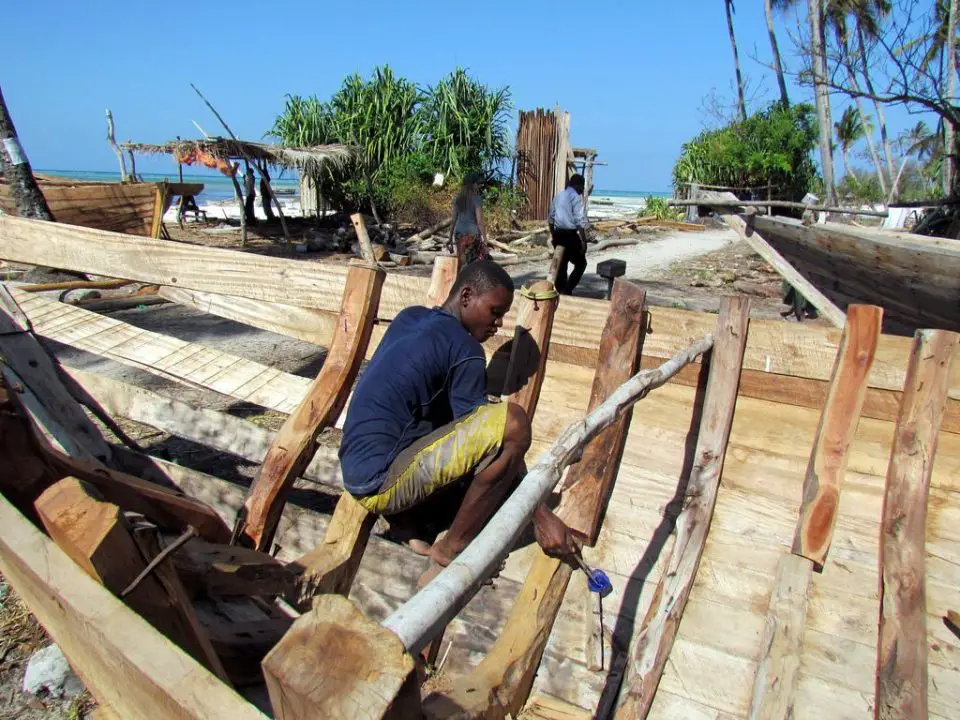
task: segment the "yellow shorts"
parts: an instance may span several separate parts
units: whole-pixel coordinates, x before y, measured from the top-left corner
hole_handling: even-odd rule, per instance
[[[502,444],[506,421],[507,402],[482,405],[467,415],[432,432],[401,452],[387,470],[383,484],[377,494],[366,496],[355,496],[356,500],[370,512],[386,515],[402,512],[419,504],[432,494],[465,476],[483,469],[498,455]]]

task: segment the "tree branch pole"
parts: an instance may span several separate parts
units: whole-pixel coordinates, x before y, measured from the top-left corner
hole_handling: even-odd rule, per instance
[[[265,189],[269,193],[269,197],[273,202],[276,207],[285,241],[291,244],[291,238],[286,223],[284,214],[278,198],[274,192],[271,184],[269,180],[261,183],[261,193]],[[261,179],[269,177],[265,170],[265,163],[257,163],[255,160],[254,163],[261,174]]]
[[[114,122],[111,110],[107,109],[105,112],[107,127],[107,139],[118,158],[120,168],[121,182],[126,182],[128,177],[125,160],[122,152],[115,139],[115,133]]]
[[[660,367],[638,373],[612,393],[609,398],[583,419],[570,425],[544,454],[483,530],[460,556],[423,589],[386,619],[382,625],[398,635],[407,650],[413,653],[419,652],[437,632],[452,620],[496,567],[512,546],[515,539],[529,523],[535,509],[560,480],[565,467],[578,459],[586,443],[615,421],[627,409],[644,397],[652,390],[663,385],[683,368],[713,347],[713,334],[708,334],[690,346],[680,351]]]
[[[879,217],[888,217],[888,211],[865,210],[832,206],[821,206],[807,205],[801,202],[770,200],[757,201],[737,200],[730,200],[706,202],[701,200],[669,200],[668,205],[676,207],[705,206],[724,207],[771,207],[788,209],[807,210],[822,212]]]
[[[0,164],[6,177],[19,215],[23,217],[50,221],[54,220],[44,197],[33,175],[31,167],[17,136],[14,124],[10,116],[0,88],[0,137],[4,150],[0,154]]]

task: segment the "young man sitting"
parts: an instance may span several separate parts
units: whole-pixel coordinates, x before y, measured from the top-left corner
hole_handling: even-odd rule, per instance
[[[468,483],[449,530],[427,551],[435,564],[421,580],[421,585],[452,561],[481,530],[514,485],[531,441],[530,421],[521,406],[508,402],[488,403],[486,392],[486,362],[481,343],[495,335],[512,303],[514,286],[510,276],[492,260],[473,262],[462,271],[442,308],[408,307],[395,317],[356,387],[347,416],[340,453],[345,488],[369,511],[385,515],[401,514],[427,501],[431,496],[461,479]],[[534,513],[535,536],[545,553],[559,555],[576,550],[566,526],[544,505]]]

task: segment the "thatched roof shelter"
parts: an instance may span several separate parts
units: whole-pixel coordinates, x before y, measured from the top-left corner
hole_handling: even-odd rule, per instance
[[[335,144],[307,147],[287,147],[218,137],[201,140],[177,140],[162,144],[125,143],[121,146],[128,151],[144,154],[171,154],[178,162],[189,165],[199,164],[231,174],[231,160],[247,159],[256,163],[289,169],[296,169],[307,175],[317,175],[324,164],[342,165],[349,160],[354,150],[348,145]]]

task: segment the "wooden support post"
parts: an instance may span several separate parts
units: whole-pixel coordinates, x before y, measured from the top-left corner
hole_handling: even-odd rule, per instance
[[[558,296],[552,283],[541,279],[522,291],[510,357],[506,372],[503,392],[506,400],[522,407],[531,421],[535,413],[544,376],[554,316],[558,303]]]
[[[560,267],[563,261],[565,249],[562,245],[554,248],[554,252],[548,271],[547,280],[555,286]]]
[[[725,223],[731,228],[745,241],[791,285],[798,291],[826,318],[836,327],[842,328],[844,324],[844,313],[800,273],[757,232],[732,209],[715,208]],[[738,199],[731,193],[719,193],[702,191],[700,195],[704,205],[709,205],[709,199],[734,201]]]
[[[455,255],[438,255],[435,259],[429,288],[427,294],[427,301],[434,306],[442,306],[446,300],[456,280],[459,270],[459,257]]]
[[[426,716],[439,718],[449,715],[451,707],[470,715],[503,717],[508,714],[517,715],[527,700],[547,642],[573,572],[570,564],[538,552],[505,626],[493,647],[473,671],[455,681],[450,690],[434,692],[424,700]],[[633,284],[618,281],[601,343],[599,365],[595,375],[589,410],[593,411],[637,371],[644,332],[644,291]],[[581,462],[568,470],[568,482],[572,474],[576,483],[571,490],[580,487],[582,492],[573,503],[566,492],[557,515],[572,529],[579,519],[581,527],[588,526],[587,534],[591,535],[594,521],[598,524],[616,473],[632,410],[628,410],[612,425],[600,433],[587,444]]]
[[[336,420],[342,411],[365,354],[375,321],[385,272],[363,265],[354,265],[350,269],[342,301],[341,310],[333,340],[324,364],[300,405],[288,418],[279,432],[251,488],[234,530],[234,537],[243,544],[264,551],[269,550],[288,493],[295,479],[300,476],[311,460],[317,435]]]
[[[395,635],[368,618],[347,599],[336,595],[324,595],[317,599],[311,612],[301,616],[263,661],[262,665],[275,719],[280,720],[313,720],[317,718],[383,718],[399,720],[420,718],[420,689],[414,660]]]
[[[865,397],[867,385],[866,379],[872,366],[881,329],[883,310],[878,307],[866,305],[852,305],[848,308],[845,328],[837,354],[831,383],[817,436],[817,443],[806,472],[800,515],[794,538],[792,551],[812,561],[818,570],[822,569],[831,543],[839,504],[840,484],[845,472],[848,448],[853,439]]]
[[[799,675],[812,566],[808,559],[786,552],[780,559],[761,646],[761,655],[754,683],[749,720],[787,720],[793,716],[794,694]]]
[[[732,425],[749,319],[749,300],[737,297],[726,297],[722,300],[716,338],[710,360],[710,368],[694,462],[687,485],[683,509],[677,521],[675,543],[636,642],[632,664],[628,668],[616,715],[621,720],[646,717],[652,705],[654,696],[673,644],[687,600],[691,591],[706,541],[715,504],[729,436]]]
[[[371,241],[368,234],[362,214],[358,213],[350,215],[357,236],[362,259],[369,263],[375,263],[377,261]]]
[[[241,595],[270,596],[283,594],[294,585],[295,572],[272,556],[251,549],[207,542],[198,538],[190,541],[173,555],[172,561],[185,587],[194,595],[200,590],[213,595]]]
[[[875,713],[877,719],[927,718],[927,623],[925,585],[925,537],[929,486],[949,384],[952,354],[960,339],[960,335],[944,331],[919,330],[914,338],[886,482],[880,543],[879,621]]]
[[[52,485],[37,499],[36,508],[45,528],[57,545],[86,572],[113,593],[119,595],[146,566],[146,562],[130,529],[116,505],[100,501],[76,478],[68,477]],[[183,603],[161,578],[169,576],[171,568],[158,566],[152,575],[147,575],[124,600],[156,628],[226,682],[228,677],[198,623],[189,602]]]
[[[826,548],[835,521],[839,488],[846,466],[846,457],[858,424],[868,379],[880,333],[881,309],[868,306],[851,306],[848,310],[844,332],[834,365],[832,377],[811,452],[806,477],[804,497],[811,477],[819,479],[834,495],[826,503],[817,524],[821,537],[827,535]],[[749,715],[750,720],[787,720],[793,716],[793,707],[799,672],[799,657],[804,635],[808,591],[814,566],[812,560],[797,554],[789,554],[781,558],[768,614]]]
[[[615,424],[605,430],[586,447],[582,459],[570,468],[566,477],[560,512],[569,528],[591,547],[596,544],[606,505],[611,492],[628,431],[632,413],[632,409],[619,418]],[[646,330],[645,291],[630,282],[616,280],[614,286],[611,307],[601,338],[599,350],[599,365],[593,381],[589,409],[592,410],[639,369],[641,353]]]
[[[289,600],[302,609],[308,605],[314,593],[336,593],[346,597],[349,593],[372,530],[376,517],[360,505],[348,492],[344,492],[339,499],[322,544],[298,560],[293,567],[300,569],[301,575],[296,592]],[[456,279],[457,257],[440,256],[436,261],[430,288],[430,296],[442,298],[439,302],[443,302],[449,294]]]

